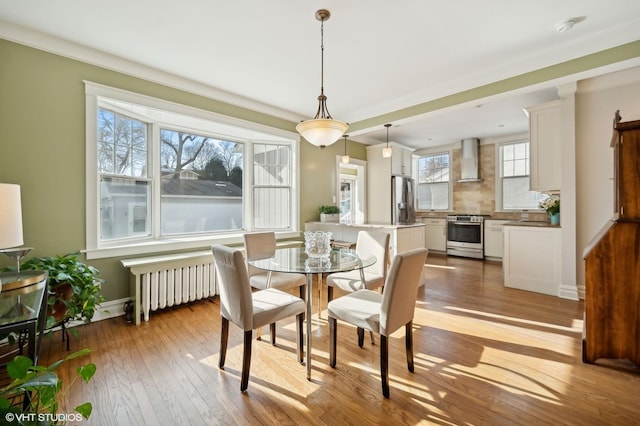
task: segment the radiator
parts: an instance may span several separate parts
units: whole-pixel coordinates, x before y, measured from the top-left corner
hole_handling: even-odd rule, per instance
[[[209,251],[121,260],[122,264],[130,270],[131,297],[134,304],[134,315],[135,323],[139,324],[142,315],[147,322],[152,311],[211,297],[217,294],[217,290],[213,257]]]

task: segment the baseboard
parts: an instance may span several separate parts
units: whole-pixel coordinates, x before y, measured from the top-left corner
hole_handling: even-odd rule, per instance
[[[116,317],[123,316],[125,313],[123,308],[125,302],[130,301],[129,297],[121,299],[113,300],[102,302],[99,307],[95,310],[92,322],[100,321]],[[84,321],[78,320],[70,321],[64,326],[68,328],[74,327],[86,324]],[[55,331],[60,330],[60,327],[55,327],[50,330]]]
[[[577,287],[575,286],[560,285],[559,293],[559,297],[562,298],[574,300],[579,300],[578,295]]]

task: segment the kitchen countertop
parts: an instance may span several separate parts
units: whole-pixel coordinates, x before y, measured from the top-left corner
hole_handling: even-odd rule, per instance
[[[359,227],[382,228],[386,228],[397,229],[415,227],[424,227],[425,225],[424,223],[406,224],[399,224],[395,225],[378,223],[354,224],[348,224],[333,222],[307,222],[310,223],[316,223],[326,225],[340,226],[349,227]]]
[[[531,221],[525,220],[527,221],[513,221],[505,223],[504,222],[504,226],[513,226],[534,227],[543,227],[556,228],[560,228],[560,225],[553,225],[548,221]]]

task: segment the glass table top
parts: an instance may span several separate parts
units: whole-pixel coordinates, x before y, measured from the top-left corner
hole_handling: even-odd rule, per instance
[[[265,259],[249,261],[248,263],[256,268],[278,272],[301,273],[328,273],[348,271],[358,269],[365,268],[374,264],[376,260],[375,256],[360,258],[356,250],[346,249],[332,249],[328,258],[310,258],[305,252],[305,247],[290,247],[276,250],[274,257]]]
[[[0,283],[1,287],[0,296],[0,326],[22,322],[37,319],[40,309],[42,301],[46,291],[47,275],[42,271],[20,271],[20,280],[16,280],[16,272],[4,272],[0,273]]]

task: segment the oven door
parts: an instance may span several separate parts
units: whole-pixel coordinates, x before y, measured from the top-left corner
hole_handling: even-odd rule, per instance
[[[482,223],[478,222],[447,222],[447,237],[448,243],[461,243],[461,246],[474,246],[482,249],[483,241]]]
[[[447,255],[459,256],[480,259],[484,259],[483,240],[483,224],[476,222],[447,222]]]

